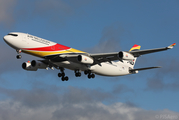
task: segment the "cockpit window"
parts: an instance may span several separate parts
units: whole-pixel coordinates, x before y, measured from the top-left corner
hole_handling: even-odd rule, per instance
[[[8,35],[15,36],[19,36],[16,34],[9,33]]]

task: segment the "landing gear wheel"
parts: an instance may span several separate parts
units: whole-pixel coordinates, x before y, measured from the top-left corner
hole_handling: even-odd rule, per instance
[[[88,73],[87,69],[86,71],[85,69],[84,74],[87,75]]]
[[[58,77],[62,77],[62,73],[58,73]]]
[[[21,59],[21,54],[20,56],[21,50],[22,49],[19,49],[15,51],[19,54],[15,57],[18,59]]]
[[[66,76],[65,79],[67,81],[70,79]]]
[[[90,76],[93,78],[95,78],[95,75],[93,74]]]
[[[66,76],[67,77],[62,76],[61,80],[64,81],[68,81],[70,79]]]
[[[73,71],[75,72],[75,76],[78,77],[82,76],[81,75],[81,71],[77,69],[78,70]]]
[[[75,73],[75,76],[78,77],[78,73]]]
[[[89,74],[88,73],[88,78],[91,79],[91,75]]]
[[[59,73],[58,72],[58,77],[61,77],[61,80],[64,81],[68,81],[69,80],[68,76],[65,76],[64,69],[65,68],[58,68],[62,71]]]
[[[65,79],[65,77],[62,77],[61,80],[64,81]]]
[[[88,73],[88,78],[91,79],[91,78],[95,78],[95,74],[91,73],[89,75]]]
[[[62,74],[61,72],[62,76],[66,76],[65,75],[64,71]]]
[[[81,75],[80,71],[78,74],[79,78]]]
[[[79,72],[77,73],[75,73],[76,78],[77,77],[80,77],[81,75],[81,73]]]
[[[65,73],[58,73],[58,77],[62,77],[65,76]]]
[[[23,57],[21,55],[17,55],[16,57],[17,59],[21,59]]]

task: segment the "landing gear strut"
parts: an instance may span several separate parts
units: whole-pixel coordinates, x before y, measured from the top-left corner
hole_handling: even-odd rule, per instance
[[[20,55],[21,51],[20,49],[18,50],[16,50],[18,54],[16,57],[17,59],[21,59],[22,56]]]
[[[65,76],[64,69],[63,68],[59,69],[61,70],[61,73],[58,73],[58,77],[61,77],[61,80],[64,81],[68,81],[69,80],[68,76]]]

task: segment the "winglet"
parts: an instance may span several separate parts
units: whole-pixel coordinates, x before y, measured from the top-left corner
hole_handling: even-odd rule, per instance
[[[177,43],[174,43],[166,48],[171,49],[176,45],[176,44]]]

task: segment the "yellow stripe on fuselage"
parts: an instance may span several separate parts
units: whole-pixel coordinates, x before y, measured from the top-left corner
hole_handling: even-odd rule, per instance
[[[60,54],[73,53],[87,53],[76,49],[71,48],[67,50],[55,51],[37,51],[27,50],[23,50],[24,53],[30,54],[38,57],[42,57],[54,55]]]

